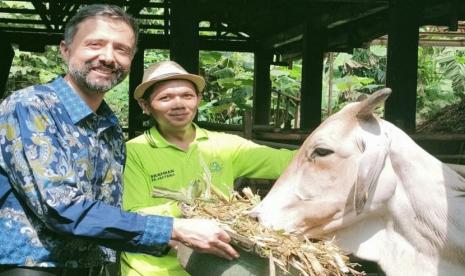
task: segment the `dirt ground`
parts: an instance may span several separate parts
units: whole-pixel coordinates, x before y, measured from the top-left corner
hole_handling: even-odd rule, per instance
[[[463,100],[459,103],[448,106],[441,111],[437,113],[434,117],[427,121],[417,126],[417,133],[421,133],[425,134],[427,133],[450,134],[465,134],[465,100]]]

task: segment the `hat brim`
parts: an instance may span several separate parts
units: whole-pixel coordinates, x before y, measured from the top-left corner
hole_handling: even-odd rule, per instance
[[[171,80],[186,80],[190,81],[196,86],[198,93],[200,93],[204,90],[205,86],[205,80],[201,77],[197,75],[191,74],[179,74],[175,73],[177,74],[168,74],[153,78],[145,82],[144,82],[137,86],[134,92],[134,98],[137,100],[143,97],[143,96],[148,88],[154,84],[162,81]]]

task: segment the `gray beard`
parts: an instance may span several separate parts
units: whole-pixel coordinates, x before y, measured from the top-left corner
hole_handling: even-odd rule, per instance
[[[83,92],[90,94],[104,94],[112,88],[124,80],[128,72],[123,70],[120,66],[112,66],[112,67],[101,64],[99,66],[104,66],[113,70],[112,77],[109,81],[98,81],[90,79],[89,75],[91,68],[96,66],[95,62],[87,62],[82,68],[78,68],[70,63],[69,68],[69,73],[71,76],[79,86],[85,88]]]

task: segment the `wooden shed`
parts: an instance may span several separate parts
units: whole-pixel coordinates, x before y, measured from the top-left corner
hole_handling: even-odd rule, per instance
[[[20,50],[43,51],[46,45],[58,45],[66,22],[82,5],[94,3],[108,3],[122,6],[140,22],[141,31],[138,50],[133,61],[130,77],[130,94],[143,77],[144,49],[169,49],[171,58],[184,66],[189,71],[195,73],[199,71],[199,50],[208,50],[250,52],[254,54],[254,98],[252,121],[254,125],[265,125],[269,124],[271,99],[270,65],[274,62],[286,62],[302,57],[302,71],[300,119],[300,131],[306,133],[316,127],[321,120],[323,58],[326,52],[345,52],[364,45],[374,39],[388,35],[388,57],[386,85],[395,91],[385,105],[385,118],[410,133],[415,132],[415,117],[417,81],[417,55],[419,40],[419,27],[425,25],[447,26],[450,31],[457,30],[459,20],[465,20],[465,5],[463,0],[250,0],[111,0],[104,1],[84,0],[41,0],[21,1],[9,1],[27,3],[31,8],[0,7],[0,48],[2,55],[0,62],[0,99],[3,94],[14,53],[12,45],[18,45]],[[143,127],[139,117],[140,112],[137,103],[129,96],[129,138]]]

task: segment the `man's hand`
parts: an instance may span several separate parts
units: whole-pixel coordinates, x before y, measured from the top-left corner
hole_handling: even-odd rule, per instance
[[[219,227],[217,223],[211,220],[203,219],[174,219],[174,222],[172,235],[172,239],[179,241],[199,252],[208,253],[230,260],[232,260],[239,257],[239,255],[229,243],[231,239],[225,231]]]

